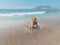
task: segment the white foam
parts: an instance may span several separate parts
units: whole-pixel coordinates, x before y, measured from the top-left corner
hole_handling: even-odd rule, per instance
[[[44,11],[40,11],[42,12],[34,12],[22,13],[8,13],[4,14],[2,13],[1,12],[0,17],[6,17],[17,16],[27,15],[31,15],[40,14],[45,14],[47,12]]]

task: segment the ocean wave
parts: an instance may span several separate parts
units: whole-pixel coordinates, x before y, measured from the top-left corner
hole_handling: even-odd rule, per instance
[[[47,12],[44,11],[40,11],[42,12],[34,12],[22,13],[4,13],[6,14],[2,13],[1,12],[0,17],[6,17],[17,16],[29,15],[34,15],[41,14],[45,14]]]

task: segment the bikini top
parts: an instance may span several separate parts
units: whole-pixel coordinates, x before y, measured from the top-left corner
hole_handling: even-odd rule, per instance
[[[38,23],[35,21],[34,20],[33,25],[36,25]]]

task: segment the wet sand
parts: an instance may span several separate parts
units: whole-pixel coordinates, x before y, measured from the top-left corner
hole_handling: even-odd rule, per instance
[[[20,22],[19,23],[9,27],[8,28],[0,29],[0,45],[60,45],[60,19],[58,20],[54,20],[56,21],[49,19],[45,18],[47,19],[40,18],[39,20],[38,18],[38,23],[40,27],[41,28],[36,30],[35,28],[34,32],[31,32],[27,27],[23,27],[26,25],[24,24],[21,25],[19,24]]]

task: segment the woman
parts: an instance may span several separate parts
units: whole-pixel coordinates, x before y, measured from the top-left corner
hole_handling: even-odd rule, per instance
[[[37,19],[36,17],[32,17],[31,20],[32,20],[30,24],[28,24],[28,27],[33,31],[32,29],[34,29],[38,28]]]

